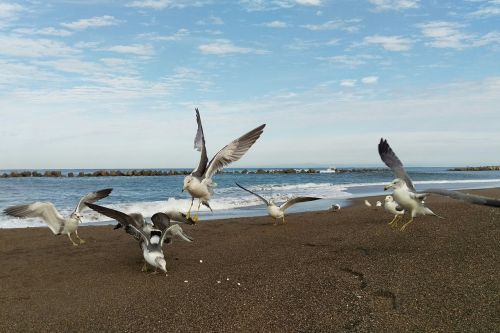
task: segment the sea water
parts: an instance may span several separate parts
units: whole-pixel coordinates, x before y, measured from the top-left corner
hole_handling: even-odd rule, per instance
[[[235,181],[264,197],[279,203],[296,196],[313,196],[322,198],[322,200],[298,204],[289,208],[288,213],[329,209],[334,204],[347,205],[350,199],[358,197],[387,194],[382,188],[393,179],[393,174],[388,170],[382,171],[344,173],[284,174],[254,174],[224,173],[213,176],[217,186],[210,202],[213,212],[202,206],[199,218],[206,220],[248,216],[259,216],[266,215],[266,208],[261,200],[237,187]],[[10,178],[0,178],[0,210],[13,205],[25,204],[37,201],[51,201],[63,215],[70,214],[82,196],[89,192],[109,187],[113,188],[113,194],[97,203],[126,213],[139,212],[148,218],[157,212],[174,208],[186,212],[192,202],[188,192],[182,192],[183,180],[184,176],[136,176],[132,177],[74,177],[48,178],[44,177]],[[464,189],[500,187],[500,171],[461,172],[451,171],[443,167],[428,167],[424,168],[406,168],[419,191],[427,188]],[[18,228],[46,226],[38,219],[19,219],[0,214],[0,228]],[[110,224],[109,218],[87,209],[83,218],[84,225]],[[91,172],[94,170],[62,170],[64,174],[71,171],[77,175],[79,171]],[[197,209],[198,201],[194,200],[193,210]],[[242,171],[233,169],[227,171]]]

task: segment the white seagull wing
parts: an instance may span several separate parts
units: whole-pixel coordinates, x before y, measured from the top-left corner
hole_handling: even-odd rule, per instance
[[[113,188],[106,188],[108,189],[103,189],[95,192],[91,192],[82,197],[79,202],[74,211],[80,213],[86,208],[85,203],[93,203],[108,196],[112,192]]]
[[[279,207],[282,211],[286,210],[286,209],[295,204],[303,202],[313,201],[321,199],[322,198],[312,197],[295,197],[297,198],[290,199],[288,200]]]
[[[265,123],[240,137],[234,140],[219,151],[212,159],[208,165],[206,170],[204,174],[204,178],[211,178],[215,173],[219,171],[232,162],[238,161],[251,147],[261,135],[265,126]]]
[[[61,226],[63,226],[65,222],[65,219],[59,212],[52,203],[48,202],[35,202],[31,204],[13,206],[8,208],[4,209],[4,213],[11,216],[23,218],[40,218],[47,224],[54,234],[59,234]]]
[[[193,238],[185,234],[182,229],[178,224],[174,224],[165,230],[162,235],[161,239],[160,244],[163,245],[165,238],[170,238],[169,235],[173,236],[177,236],[182,239],[188,242],[192,242]]]
[[[199,177],[202,177],[205,172],[207,167],[208,159],[203,129],[201,119],[198,108],[196,108],[196,118],[198,127],[194,142],[194,148],[201,152],[200,161],[198,167],[192,171],[191,175]]]
[[[400,160],[391,148],[388,143],[386,139],[381,139],[378,147],[378,151],[381,158],[384,163],[392,170],[396,177],[401,179],[405,181],[409,189],[414,192],[416,191],[411,179],[404,168],[402,163]]]

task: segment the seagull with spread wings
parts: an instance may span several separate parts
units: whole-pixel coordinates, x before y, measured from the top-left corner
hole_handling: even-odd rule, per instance
[[[109,188],[89,193],[80,199],[76,207],[69,217],[63,217],[51,202],[36,202],[29,204],[14,206],[4,209],[4,213],[11,216],[22,218],[41,218],[48,226],[55,235],[67,234],[70,240],[75,247],[86,242],[78,236],[77,229],[82,217],[82,211],[87,207],[83,204],[86,202],[94,202],[107,197],[113,189]],[[79,244],[73,241],[74,240],[70,237],[73,232],[79,241]]]
[[[143,215],[139,213],[134,213],[128,214],[109,208],[86,202],[86,206],[98,212],[119,222],[120,224],[125,226],[125,231],[130,234],[138,241],[143,252],[143,256],[145,261],[141,271],[147,271],[147,263],[155,268],[155,272],[158,268],[167,274],[166,263],[162,247],[165,242],[170,243],[172,238],[176,236],[188,242],[192,242],[192,238],[186,235],[178,224],[170,226],[170,219],[165,213],[158,213],[152,216],[152,220],[154,227],[145,222]]]
[[[279,224],[278,223],[278,219],[282,219],[284,225],[286,223],[284,214],[286,209],[297,203],[312,201],[322,199],[315,197],[298,197],[290,199],[283,203],[282,205],[278,206],[274,203],[272,199],[267,200],[258,194],[249,190],[237,183],[234,183],[239,187],[244,190],[252,194],[257,197],[265,203],[267,207],[268,215],[275,219],[276,221],[275,225]]]
[[[199,111],[196,107],[196,118],[198,127],[194,142],[194,148],[201,152],[201,157],[198,167],[192,171],[192,173],[184,178],[183,192],[185,189],[191,194],[192,198],[191,204],[186,217],[190,219],[191,209],[195,198],[199,198],[198,210],[193,218],[194,222],[198,220],[198,215],[201,203],[210,209],[209,201],[213,193],[213,190],[216,185],[212,178],[215,174],[229,164],[239,160],[252,146],[261,135],[266,124],[263,124],[240,137],[234,140],[223,148],[208,163],[208,159],[204,134]]]
[[[423,205],[423,201],[430,193],[446,196],[474,204],[496,207],[500,207],[500,200],[492,198],[453,191],[441,189],[429,189],[422,193],[417,192],[411,179],[404,168],[402,163],[389,145],[387,140],[381,139],[377,149],[382,160],[393,172],[397,178],[383,188],[386,190],[393,189],[393,198],[402,208],[410,214],[410,220],[401,227],[402,232],[418,215],[430,215],[442,218]]]

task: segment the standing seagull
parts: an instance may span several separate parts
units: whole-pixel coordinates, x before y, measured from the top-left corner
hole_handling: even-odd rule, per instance
[[[429,189],[422,193],[417,193],[411,179],[405,170],[402,163],[386,141],[387,140],[381,139],[378,148],[379,154],[382,160],[393,172],[397,178],[385,187],[384,190],[393,189],[393,198],[402,208],[409,212],[411,219],[401,227],[402,231],[412,222],[417,215],[431,215],[441,217],[432,212],[429,208],[425,207],[423,201],[430,193],[446,196],[468,202],[474,204],[490,206],[496,207],[500,207],[500,200],[476,195],[466,194],[449,190],[437,189]]]
[[[315,197],[298,197],[287,200],[286,202],[279,206],[275,205],[272,199],[268,200],[257,194],[245,188],[239,184],[235,183],[238,187],[254,195],[263,201],[267,206],[268,215],[275,219],[275,220],[282,219],[284,225],[286,223],[284,215],[285,210],[296,203],[312,201],[322,199]],[[277,220],[274,225],[279,224]]]
[[[75,209],[68,218],[63,217],[51,202],[36,202],[29,204],[14,206],[4,209],[4,213],[8,215],[21,218],[36,217],[43,219],[44,221],[55,235],[66,234],[75,247],[86,242],[78,236],[77,229],[80,222],[81,224],[82,211],[87,207],[83,204],[86,202],[94,202],[107,197],[113,189],[109,188],[89,193],[80,199]],[[75,243],[71,237],[71,233],[73,232],[79,241],[79,244]]]
[[[201,203],[211,210],[209,203],[214,188],[217,184],[212,181],[212,177],[219,171],[232,162],[238,161],[250,148],[262,134],[265,124],[258,127],[238,138],[234,140],[223,148],[208,163],[208,158],[206,149],[205,140],[199,110],[195,108],[198,127],[196,136],[194,142],[194,148],[201,152],[201,157],[198,167],[189,175],[184,178],[183,192],[185,189],[191,194],[192,198],[191,204],[186,217],[190,218],[191,209],[193,205],[194,198],[198,198],[199,202],[197,211],[193,219],[196,223],[198,219],[198,215]]]
[[[399,206],[399,205],[394,199],[392,196],[389,195],[385,197],[384,204],[384,209],[388,212],[394,215],[394,219],[387,224],[392,225],[397,226],[398,221],[403,218],[403,217],[405,210]]]
[[[162,247],[165,241],[170,242],[173,236],[177,236],[186,241],[190,242],[193,240],[183,232],[182,228],[178,225],[169,226],[159,230],[152,228],[149,224],[145,223],[142,214],[138,213],[134,213],[128,214],[109,208],[90,203],[85,203],[88,207],[104,215],[116,220],[125,227],[126,232],[132,235],[136,239],[140,241],[140,246],[143,252],[143,256],[145,260],[142,271],[147,271],[147,263],[155,268],[155,273],[158,268],[167,274],[166,263],[164,256]],[[156,215],[164,213],[158,213],[152,216],[155,217]],[[154,218],[153,222],[158,219]],[[164,216],[168,219],[168,216]]]

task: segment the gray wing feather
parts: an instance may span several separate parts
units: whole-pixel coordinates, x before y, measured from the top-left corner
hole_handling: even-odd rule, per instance
[[[236,185],[242,189],[252,194],[260,199],[268,206],[270,205],[269,201],[264,198],[256,193],[255,193],[235,182]]]
[[[126,232],[133,236],[136,240],[139,240],[141,238],[143,239],[146,244],[146,245],[150,245],[149,238],[147,234],[143,231],[130,224],[125,227]]]
[[[57,234],[61,231],[60,228],[65,224],[65,219],[58,211],[52,203],[48,202],[35,202],[31,204],[20,205],[9,207],[4,209],[4,213],[11,216],[22,218],[41,218],[49,227],[53,233]]]
[[[378,151],[381,158],[384,163],[392,170],[396,177],[401,179],[405,181],[409,189],[414,192],[416,191],[411,179],[404,168],[402,163],[400,160],[391,148],[388,143],[386,139],[381,139],[378,147]]]
[[[85,203],[89,208],[113,219],[117,221],[126,226],[130,225],[137,229],[141,229],[141,225],[139,225],[137,219],[141,215],[135,212],[134,217],[120,211],[105,207],[90,203]]]
[[[82,197],[79,202],[74,211],[75,212],[81,213],[82,210],[86,208],[85,204],[86,202],[91,203],[93,203],[99,200],[107,197],[111,193],[113,189],[111,188],[106,188],[108,189],[103,189],[98,191],[89,193]]]
[[[172,238],[169,236],[177,236],[182,239],[188,242],[192,242],[193,238],[185,234],[182,229],[178,224],[174,224],[164,231],[161,238],[160,244],[163,245],[164,240],[167,238]]]
[[[284,211],[285,210],[291,206],[298,203],[304,202],[313,201],[321,199],[322,198],[312,197],[299,197],[295,198],[288,200],[280,206],[280,209]]]
[[[154,214],[151,218],[151,219],[155,228],[162,231],[162,232],[166,230],[166,229],[170,227],[170,219],[168,215],[162,212]]]
[[[441,189],[430,189],[425,191],[428,193],[436,194],[440,195],[450,197],[454,199],[461,200],[473,204],[489,206],[494,207],[500,207],[500,199],[498,199],[477,195],[462,193],[460,192]]]
[[[208,159],[205,141],[201,119],[198,108],[195,108],[198,127],[194,142],[194,148],[199,151],[201,151],[200,161],[198,167],[190,174],[197,177],[202,177],[205,172],[207,167]]]
[[[261,135],[265,126],[267,126],[264,124],[250,131],[237,139],[234,140],[219,151],[212,159],[208,165],[206,170],[204,174],[204,178],[211,178],[214,174],[222,169],[226,166],[231,163],[239,160],[251,147]]]

